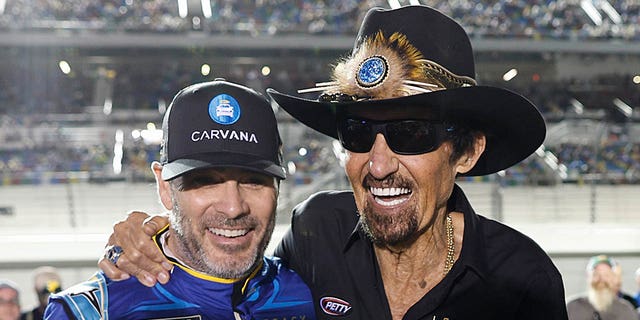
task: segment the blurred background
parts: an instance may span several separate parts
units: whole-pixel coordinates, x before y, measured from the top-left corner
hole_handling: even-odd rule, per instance
[[[23,310],[36,305],[31,270],[43,265],[55,266],[61,271],[63,288],[91,276],[114,222],[133,209],[161,212],[149,164],[158,158],[162,115],[176,92],[190,84],[222,77],[263,91],[270,87],[289,94],[327,80],[332,63],[350,52],[363,14],[374,5],[386,8],[419,3],[432,6],[457,19],[470,35],[475,52],[478,83],[513,89],[531,99],[544,115],[548,128],[544,146],[522,163],[497,174],[458,181],[478,213],[503,222],[529,235],[548,252],[564,276],[567,297],[585,290],[585,267],[589,256],[604,253],[613,256],[623,268],[623,291],[637,292],[633,273],[640,265],[640,118],[636,109],[640,107],[640,3],[636,0],[412,0],[294,0],[0,0],[0,278],[9,278],[20,284]],[[314,192],[325,189],[349,189],[341,163],[343,152],[337,143],[302,126],[274,105],[286,148],[285,158],[289,176],[281,190],[274,244],[288,225],[291,207]]]

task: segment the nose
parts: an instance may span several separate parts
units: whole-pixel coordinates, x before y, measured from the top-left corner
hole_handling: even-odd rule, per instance
[[[219,200],[215,204],[216,211],[225,214],[230,219],[235,219],[249,213],[249,207],[245,199],[239,183],[233,180],[223,182],[222,188],[216,188],[215,193],[219,192],[221,193],[214,196]]]
[[[399,164],[397,156],[388,146],[384,137],[382,134],[377,134],[373,145],[369,153],[369,160],[368,169],[370,174],[377,179],[382,179],[396,172],[398,169]]]

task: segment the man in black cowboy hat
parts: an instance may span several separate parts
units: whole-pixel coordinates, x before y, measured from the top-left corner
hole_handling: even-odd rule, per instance
[[[460,175],[474,176],[495,173],[523,160],[540,146],[545,137],[545,124],[536,107],[524,97],[504,89],[476,85],[473,55],[469,39],[460,25],[440,12],[424,6],[409,6],[394,10],[371,9],[364,19],[351,56],[337,64],[331,81],[301,92],[323,91],[318,100],[308,100],[268,90],[271,97],[291,115],[309,127],[339,140],[347,151],[346,172],[354,191],[347,192],[319,192],[295,208],[290,231],[281,242],[275,253],[296,270],[312,289],[318,316],[322,318],[367,319],[567,319],[561,275],[546,254],[535,242],[509,227],[476,214],[454,179]],[[147,277],[150,273],[136,271],[138,267],[165,275],[160,280],[166,281],[168,275],[129,245],[140,241],[140,231],[133,233],[145,215],[131,215],[129,231],[114,235],[112,240],[138,253],[123,268]],[[116,278],[122,273],[104,260],[100,266]],[[152,223],[162,224],[157,218]]]

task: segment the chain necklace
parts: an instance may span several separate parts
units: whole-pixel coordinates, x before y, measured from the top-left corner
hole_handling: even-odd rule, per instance
[[[450,215],[451,214],[447,214],[446,221],[446,226],[447,248],[447,254],[445,262],[444,271],[445,276],[451,269],[454,263],[454,256],[455,252],[454,241],[454,229],[452,219]]]

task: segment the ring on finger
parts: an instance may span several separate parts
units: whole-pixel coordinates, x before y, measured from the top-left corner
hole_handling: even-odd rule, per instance
[[[111,245],[107,247],[106,246],[104,258],[109,261],[115,266],[119,258],[123,253],[123,248],[117,245]]]

